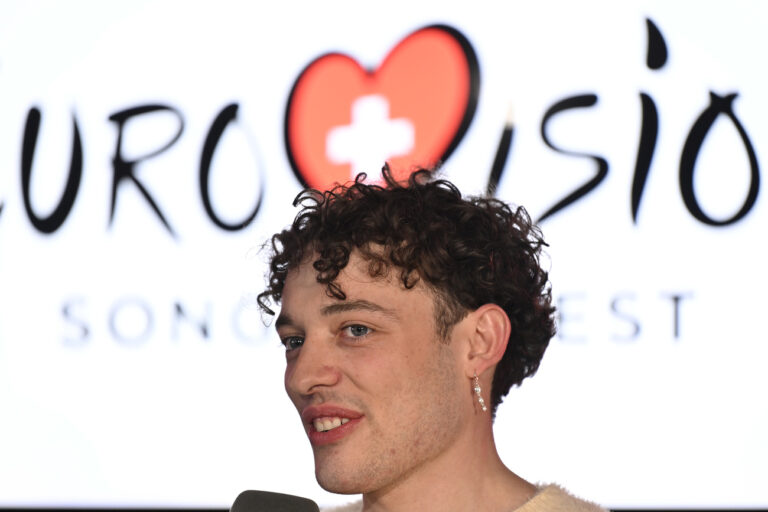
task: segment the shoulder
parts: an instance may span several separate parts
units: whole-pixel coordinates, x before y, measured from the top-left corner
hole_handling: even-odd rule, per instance
[[[594,503],[580,499],[572,495],[557,485],[550,484],[546,485],[538,486],[538,490],[534,496],[522,506],[518,508],[515,512],[607,512],[607,510]]]
[[[575,497],[557,485],[550,484],[539,486],[535,495],[527,502],[522,506],[513,512],[608,512],[607,509],[601,507],[593,503]],[[321,512],[358,512],[362,511],[362,501],[357,501],[346,505],[328,508],[323,508]]]
[[[358,512],[362,511],[362,501],[358,501],[344,505],[321,509],[321,512]]]

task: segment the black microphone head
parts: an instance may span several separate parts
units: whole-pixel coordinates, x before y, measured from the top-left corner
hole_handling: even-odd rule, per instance
[[[236,498],[229,512],[319,512],[319,507],[315,502],[306,498],[285,494],[264,491],[248,490],[243,492]]]

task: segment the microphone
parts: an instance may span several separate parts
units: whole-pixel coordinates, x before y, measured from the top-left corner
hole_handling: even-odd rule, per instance
[[[232,505],[229,512],[319,512],[319,507],[315,502],[309,499],[301,497],[286,494],[254,490],[246,490],[239,494]]]

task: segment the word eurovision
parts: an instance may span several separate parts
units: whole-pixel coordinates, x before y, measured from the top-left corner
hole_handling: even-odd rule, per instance
[[[682,149],[679,167],[680,192],[685,206],[694,218],[709,226],[727,226],[742,220],[753,208],[757,200],[760,182],[760,172],[756,154],[747,131],[735,114],[733,106],[737,93],[722,95],[710,91],[710,103],[693,123]],[[122,185],[129,182],[135,186],[168,232],[175,235],[159,204],[134,172],[141,163],[166,151],[181,137],[185,120],[180,111],[172,106],[146,103],[109,115],[109,120],[117,125],[117,134],[113,162],[113,180],[111,194],[110,225],[114,217],[118,193]],[[705,211],[697,197],[694,185],[694,175],[700,152],[715,121],[722,117],[729,121],[739,135],[750,164],[750,179],[743,203],[728,218],[715,218]],[[42,234],[55,233],[66,220],[75,202],[82,177],[83,147],[77,117],[73,114],[73,131],[71,155],[67,183],[57,205],[49,215],[43,216],[33,210],[30,197],[33,163],[42,113],[36,106],[28,110],[23,139],[21,165],[22,193],[26,214],[33,227]],[[566,208],[595,190],[607,176],[610,165],[604,157],[557,146],[549,137],[547,127],[553,118],[566,111],[594,106],[598,100],[597,94],[582,94],[561,99],[548,108],[542,119],[540,131],[544,143],[555,152],[572,157],[592,159],[596,167],[595,175],[547,209],[538,220],[542,221]],[[263,186],[253,208],[240,222],[225,222],[216,212],[211,202],[209,188],[211,162],[223,132],[237,118],[238,104],[233,102],[222,109],[211,124],[201,152],[198,176],[200,193],[207,216],[220,229],[230,231],[242,230],[253,222],[262,207]],[[161,111],[173,113],[178,119],[178,131],[172,139],[143,157],[131,160],[123,155],[124,127],[130,119]],[[659,115],[654,99],[646,92],[639,93],[642,110],[640,135],[631,191],[632,220],[636,223],[657,142]],[[647,67],[652,70],[661,69],[667,62],[667,47],[660,31],[650,19],[646,19],[648,34]],[[504,172],[512,138],[512,126],[505,129],[491,172],[487,189],[493,193]],[[0,197],[0,216],[4,205]]]

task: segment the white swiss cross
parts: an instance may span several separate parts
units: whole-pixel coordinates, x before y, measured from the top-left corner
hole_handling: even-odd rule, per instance
[[[360,172],[366,172],[371,177],[377,176],[385,161],[391,157],[406,154],[411,151],[414,145],[414,127],[410,120],[403,118],[389,119],[389,104],[386,98],[380,95],[365,95],[355,100],[351,109],[351,124],[332,128],[328,133],[326,139],[326,156],[334,164],[352,164],[352,179]]]

